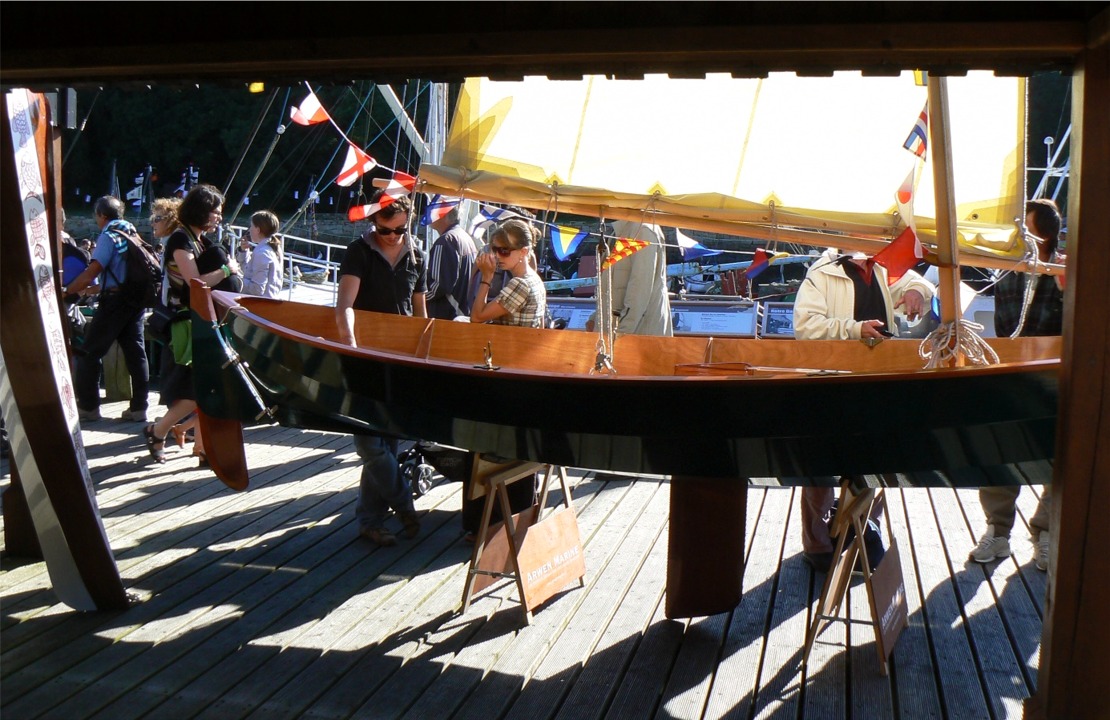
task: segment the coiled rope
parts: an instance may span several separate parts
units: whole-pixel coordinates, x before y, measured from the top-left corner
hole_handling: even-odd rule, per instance
[[[993,349],[978,333],[984,329],[983,325],[961,318],[951,323],[943,323],[933,330],[921,343],[919,350],[920,357],[926,361],[925,368],[929,369],[952,366],[959,355],[963,355],[969,364],[983,366],[999,363],[999,357]]]

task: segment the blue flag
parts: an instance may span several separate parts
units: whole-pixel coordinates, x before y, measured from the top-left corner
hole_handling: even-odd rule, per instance
[[[699,257],[715,255],[720,254],[721,250],[712,250],[708,248],[686,235],[676,228],[675,230],[677,242],[679,246],[681,255],[684,261],[693,260]]]
[[[582,241],[589,233],[585,230],[579,230],[573,227],[552,225],[550,233],[552,248],[557,258],[561,261],[566,260],[578,247]]]

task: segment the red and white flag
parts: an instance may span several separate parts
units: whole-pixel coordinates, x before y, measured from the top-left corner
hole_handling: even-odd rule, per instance
[[[913,205],[913,198],[915,190],[916,162],[915,167],[908,175],[896,193],[896,201],[899,213],[906,227],[900,235],[885,248],[874,256],[874,261],[886,267],[888,272],[888,283],[892,284],[904,275],[906,271],[919,263],[924,257],[924,250],[916,232]]]
[[[349,221],[356,222],[367,218],[391,204],[398,198],[409,194],[415,186],[416,178],[400,171],[394,171],[394,177],[388,180],[377,178],[372,181],[375,186],[385,189],[377,202],[350,208],[348,215]]]
[[[377,166],[377,161],[350,142],[348,152],[342,171],[336,179],[336,184],[345,187],[352,185],[357,179]]]
[[[302,101],[299,107],[295,106],[291,108],[290,115],[292,121],[298,124],[307,126],[327,121],[330,119],[328,114],[319,101],[313,91],[309,90],[308,96]]]

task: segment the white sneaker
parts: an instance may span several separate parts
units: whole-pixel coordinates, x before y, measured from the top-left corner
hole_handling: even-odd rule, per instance
[[[1041,531],[1035,544],[1035,552],[1034,561],[1037,568],[1042,571],[1047,571],[1049,561],[1050,541],[1050,533],[1046,531]]]
[[[969,560],[980,563],[988,563],[1000,558],[1008,557],[1011,553],[1008,536],[995,536],[993,527],[989,527],[980,539],[977,545],[969,554]]]

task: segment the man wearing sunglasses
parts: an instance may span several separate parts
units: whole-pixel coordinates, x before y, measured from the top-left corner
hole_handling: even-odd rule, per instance
[[[372,227],[349,245],[340,267],[336,318],[340,339],[353,347],[358,343],[354,327],[354,309],[410,316],[427,317],[425,298],[427,288],[425,256],[407,234],[412,205],[407,197],[400,197],[370,216]],[[401,536],[412,540],[419,532],[419,523],[410,489],[401,477],[397,457],[398,445],[395,439],[372,434],[355,434],[354,445],[363,462],[356,513],[360,536],[382,547],[396,545],[396,536],[385,524],[390,508],[396,513],[402,525]],[[372,204],[380,202],[384,194],[379,189],[371,199]]]

